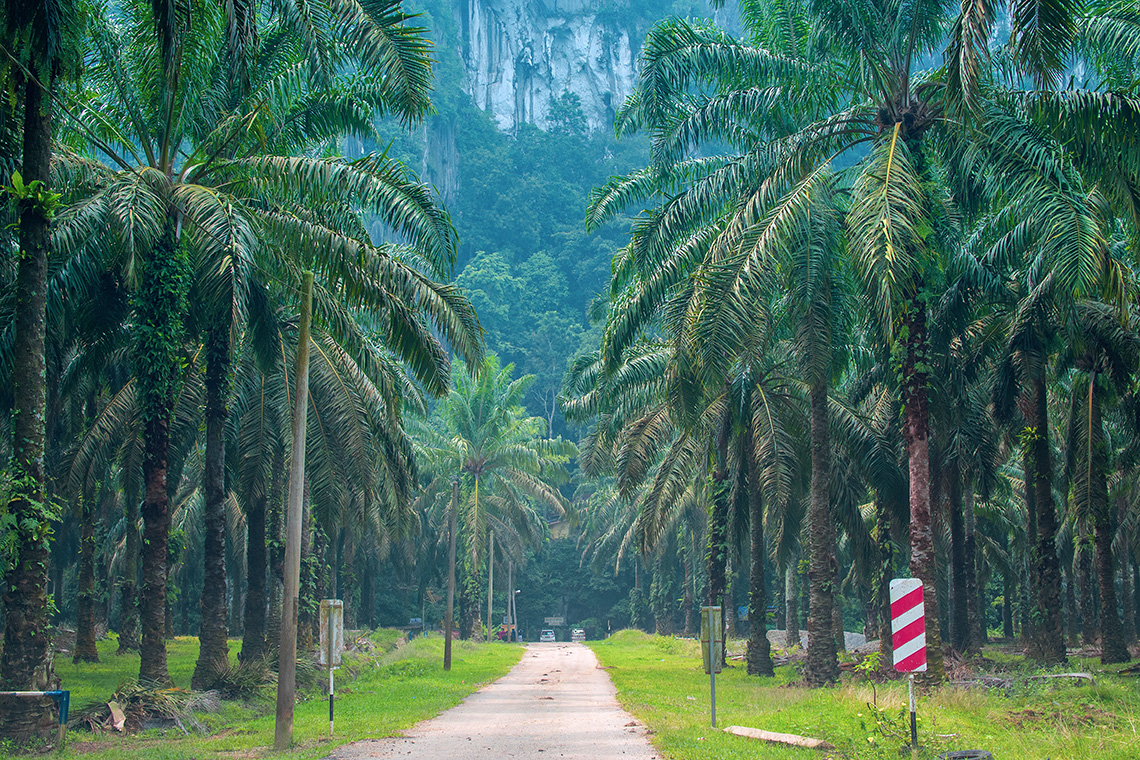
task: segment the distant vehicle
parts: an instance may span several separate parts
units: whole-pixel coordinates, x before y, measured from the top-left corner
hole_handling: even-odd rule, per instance
[[[543,629],[540,633],[539,642],[556,642],[556,636],[554,630],[550,629]]]
[[[584,629],[580,628],[573,628],[571,634],[571,642],[584,642],[586,637]]]

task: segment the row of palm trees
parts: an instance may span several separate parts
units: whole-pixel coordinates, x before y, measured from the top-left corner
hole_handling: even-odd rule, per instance
[[[1099,583],[1102,659],[1128,660],[1118,605],[1116,571],[1128,590],[1135,531],[1132,395],[1137,387],[1136,260],[1140,160],[1134,80],[1140,46],[1135,8],[1123,3],[1079,3],[1037,14],[1018,4],[886,0],[873,2],[745,0],[739,4],[746,34],[739,40],[711,23],[669,18],[653,28],[643,46],[638,85],[617,116],[618,133],[645,132],[652,139],[652,164],[594,191],[586,219],[594,227],[633,209],[630,242],[615,259],[602,345],[572,367],[564,401],[566,416],[591,421],[582,461],[625,506],[625,517],[597,531],[599,550],[616,542],[649,556],[697,510],[707,510],[708,603],[722,603],[730,538],[751,525],[751,621],[763,620],[765,552],[788,568],[802,535],[811,591],[806,678],[817,685],[837,678],[835,594],[846,577],[837,563],[837,527],[885,624],[885,589],[893,569],[891,539],[907,548],[909,574],[937,587],[943,530],[948,529],[952,645],[974,651],[985,637],[977,618],[977,502],[998,503],[1005,491],[1025,518],[1030,655],[1045,663],[1065,660],[1060,539],[1093,535]],[[926,594],[930,676],[943,678],[939,594]],[[749,643],[749,672],[771,673],[766,639],[760,634]],[[1011,546],[1003,546],[1007,578],[1019,563]]]
[[[410,124],[427,113],[431,74],[430,42],[397,2],[219,3],[206,0],[174,5],[128,1],[69,5],[66,26],[53,25],[57,3],[8,3],[4,8],[5,77],[21,95],[4,114],[4,161],[12,180],[6,244],[12,253],[5,277],[4,371],[13,377],[10,499],[14,546],[5,574],[5,634],[0,689],[45,689],[53,680],[47,633],[49,545],[61,504],[81,523],[77,659],[96,656],[93,634],[95,519],[121,510],[122,648],[141,651],[140,681],[168,683],[165,642],[172,519],[202,533],[205,558],[197,687],[228,665],[226,532],[239,514],[249,535],[244,656],[259,657],[266,648],[266,573],[273,574],[273,509],[279,509],[288,457],[297,286],[305,269],[317,272],[306,501],[315,515],[381,542],[409,534],[418,521],[411,500],[418,485],[415,457],[402,414],[451,387],[451,353],[479,368],[483,352],[481,331],[469,303],[446,279],[454,259],[455,233],[445,212],[410,171],[384,154],[348,161],[337,157],[337,140],[348,132],[371,137],[376,118],[390,114]],[[0,735],[20,739],[35,734],[49,704],[7,699],[0,707]],[[375,242],[367,232],[374,217],[386,223],[389,238]]]

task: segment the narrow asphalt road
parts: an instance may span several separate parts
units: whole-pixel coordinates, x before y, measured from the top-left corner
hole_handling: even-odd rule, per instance
[[[614,685],[605,671],[600,668],[592,651],[580,643],[529,644],[523,658],[507,675],[468,697],[463,703],[437,717],[418,724],[399,738],[361,741],[338,748],[330,756],[335,760],[368,760],[372,758],[412,758],[416,760],[461,760],[489,758],[534,758],[542,760],[658,760],[659,756],[646,737],[644,728],[616,702]]]

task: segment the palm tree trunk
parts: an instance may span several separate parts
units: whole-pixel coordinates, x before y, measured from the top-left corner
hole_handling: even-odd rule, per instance
[[[1013,620],[1013,604],[1014,586],[1013,573],[1012,569],[1007,569],[1003,574],[1003,598],[1002,615],[1003,637],[1007,642],[1012,641],[1015,634]]]
[[[375,606],[374,573],[373,561],[371,553],[366,553],[362,566],[361,592],[359,624],[370,631],[375,625]]]
[[[792,557],[785,572],[786,624],[785,635],[785,647],[789,648],[800,645],[798,571],[798,558]]]
[[[691,637],[695,635],[694,596],[693,587],[694,582],[693,573],[693,565],[690,547],[685,547],[684,552],[684,589],[683,594],[684,616],[684,637]]]
[[[135,365],[143,426],[143,473],[144,479],[142,567],[140,614],[142,633],[139,681],[169,684],[164,634],[166,627],[168,540],[170,524],[169,488],[167,481],[170,423],[181,379],[183,341],[182,316],[186,311],[186,291],[189,267],[185,252],[175,239],[175,223],[171,218],[164,235],[139,265],[139,287],[136,297]]]
[[[1121,558],[1120,576],[1121,580],[1121,612],[1123,636],[1126,645],[1131,646],[1136,640],[1137,636],[1136,632],[1132,583],[1132,572],[1130,559],[1126,551]]]
[[[1025,461],[1031,466],[1024,471],[1027,484],[1032,483],[1033,501],[1036,518],[1036,536],[1031,534],[1033,587],[1037,595],[1035,608],[1030,618],[1035,623],[1030,638],[1029,656],[1041,663],[1061,663],[1066,661],[1066,651],[1063,637],[1061,572],[1056,549],[1057,518],[1052,492],[1052,454],[1049,435],[1046,386],[1044,375],[1045,369],[1043,361],[1037,375],[1032,381],[1030,406],[1031,412],[1023,444],[1030,452]]]
[[[873,588],[873,605],[876,615],[877,628],[876,633],[880,643],[879,649],[881,668],[887,668],[893,659],[893,646],[891,627],[889,584],[893,574],[893,547],[891,541],[890,518],[884,501],[876,491],[874,498],[875,520],[875,539],[878,550],[878,565]]]
[[[1088,443],[1085,459],[1089,506],[1094,519],[1097,570],[1101,604],[1101,664],[1128,662],[1131,658],[1125,643],[1117,605],[1112,545],[1114,533],[1107,483],[1107,450],[1103,434],[1100,394],[1095,393],[1095,370],[1089,375],[1088,404]]]
[[[284,448],[280,446],[275,450],[267,517],[267,558],[268,570],[267,585],[266,651],[275,651],[279,643],[283,609],[284,553],[284,544],[282,537],[286,477]]]
[[[810,392],[810,425],[812,466],[808,520],[810,535],[810,559],[808,572],[810,591],[810,602],[808,624],[808,650],[804,673],[808,685],[818,686],[837,680],[839,675],[834,626],[834,596],[836,575],[836,530],[830,507],[830,438],[827,414],[827,386],[823,383],[814,383]]]
[[[969,649],[968,593],[966,581],[965,521],[963,511],[961,474],[958,467],[949,467],[946,472],[947,504],[949,513],[951,545],[950,580],[951,601],[949,626],[951,647],[959,652],[965,652]]]
[[[19,201],[19,256],[15,297],[15,320],[12,356],[12,492],[8,509],[16,524],[13,566],[3,581],[4,645],[0,661],[0,690],[46,690],[54,678],[47,634],[47,569],[49,558],[49,536],[44,461],[46,396],[45,319],[47,292],[47,259],[50,221],[47,210],[29,199]],[[46,190],[50,181],[52,106],[50,95],[42,90],[39,83],[13,70],[12,83],[15,91],[23,93],[24,107],[22,173],[25,185],[39,181]],[[0,697],[0,735],[22,744],[33,737],[51,735],[51,700]],[[52,84],[53,67],[48,59],[48,20],[41,4],[35,4],[36,10],[29,11],[30,40],[28,51],[32,65],[49,88]]]
[[[730,613],[725,607],[725,598],[727,586],[728,532],[729,487],[724,445],[718,445],[717,464],[712,476],[712,502],[709,514],[708,535],[708,552],[707,556],[709,583],[708,605],[722,607],[722,627],[727,622],[723,619]]]
[[[668,591],[669,584],[667,578],[667,563],[665,547],[660,546],[654,559],[654,566],[653,577],[650,588],[650,599],[654,620],[655,634],[665,636],[672,635],[672,615],[670,595]]]
[[[142,553],[142,583],[139,607],[141,631],[139,682],[151,682],[165,685],[170,683],[166,665],[166,650],[165,643],[167,595],[166,582],[167,545],[170,521],[166,476],[166,455],[169,445],[169,421],[165,418],[148,421],[145,426],[146,452],[143,465],[146,494],[142,509],[144,524]]]
[[[267,608],[266,587],[267,575],[266,512],[267,500],[264,495],[259,495],[251,501],[246,513],[247,535],[246,560],[247,570],[247,586],[245,600],[243,638],[240,658],[244,663],[264,657],[266,642],[266,616]]]
[[[451,667],[452,643],[454,620],[454,608],[456,585],[456,556],[458,520],[457,522],[459,496],[458,487],[458,478],[452,483],[452,494],[449,509],[449,542],[447,600],[445,613],[444,630],[445,641],[444,648],[444,670],[449,671]]]
[[[750,580],[748,616],[749,624],[749,636],[746,653],[748,675],[774,676],[774,670],[771,658],[771,645],[767,637],[766,619],[767,609],[767,592],[765,574],[767,551],[764,534],[764,503],[763,494],[753,460],[752,425],[747,425],[746,442],[742,466],[746,468],[750,529]]]
[[[1079,639],[1079,631],[1078,624],[1079,614],[1076,599],[1076,586],[1073,563],[1069,562],[1065,568],[1064,584],[1065,590],[1065,619],[1067,646],[1077,647]]]
[[[1084,646],[1095,646],[1098,638],[1098,631],[1096,615],[1092,562],[1092,552],[1087,538],[1082,538],[1078,547],[1079,555],[1079,574],[1080,585],[1079,606],[1081,617],[1081,624],[1082,642]]]
[[[138,564],[139,560],[139,534],[137,525],[139,516],[139,503],[134,488],[128,485],[124,494],[125,507],[124,524],[124,550],[123,554],[120,591],[121,599],[118,652],[122,654],[139,649],[139,619],[137,601]],[[128,477],[128,484],[134,483],[134,477]]]
[[[95,511],[89,494],[83,494],[81,509],[80,542],[76,631],[76,643],[72,662],[99,662],[99,657],[96,645],[95,624]]]
[[[1115,584],[1115,571],[1112,553],[1112,541],[1113,533],[1110,518],[1106,515],[1099,515],[1096,521],[1095,538],[1097,557],[1097,568],[1101,605],[1101,664],[1110,664],[1130,661],[1131,657],[1124,640],[1123,630],[1118,611]]]
[[[1133,604],[1131,554],[1131,541],[1123,541],[1123,548],[1119,556],[1121,586],[1122,628],[1125,645],[1130,645],[1136,641],[1136,630]],[[1119,488],[1116,498],[1117,518],[1121,530],[1126,523],[1127,513],[1127,501],[1123,492],[1123,488]],[[1122,467],[1118,473],[1123,484],[1124,473]]]
[[[904,321],[907,328],[906,349],[902,372],[904,415],[904,437],[908,457],[911,513],[910,536],[911,551],[910,568],[911,575],[921,580],[925,589],[924,596],[928,669],[926,679],[938,683],[946,679],[942,653],[938,597],[936,591],[936,561],[933,538],[933,517],[930,494],[931,476],[929,444],[930,428],[929,393],[928,353],[926,305],[916,296],[908,302]]]
[[[978,582],[978,558],[976,546],[976,527],[973,484],[969,484],[964,490],[963,497],[964,526],[965,536],[964,543],[965,555],[964,560],[965,590],[967,601],[967,638],[965,651],[978,654],[985,642],[985,630],[982,620],[982,609],[981,592]]]
[[[206,338],[206,405],[205,409],[206,433],[203,480],[204,484],[204,570],[199,631],[200,653],[191,680],[192,689],[205,689],[215,674],[228,666],[225,542],[226,527],[225,512],[225,425],[228,409],[230,349],[228,328],[223,325],[212,327]]]
[[[1132,579],[1133,605],[1132,603],[1134,625],[1135,629],[1140,631],[1140,565],[1133,564],[1132,569]]]

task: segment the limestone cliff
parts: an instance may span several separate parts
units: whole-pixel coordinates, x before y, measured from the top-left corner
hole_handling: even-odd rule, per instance
[[[453,0],[452,10],[459,27],[460,51],[466,73],[466,88],[477,107],[492,112],[501,128],[509,131],[523,121],[544,128],[548,126],[547,114],[551,100],[567,89],[579,96],[589,129],[609,128],[615,111],[632,89],[636,53],[633,23],[618,25],[619,14],[603,12],[609,3],[587,0]]]

